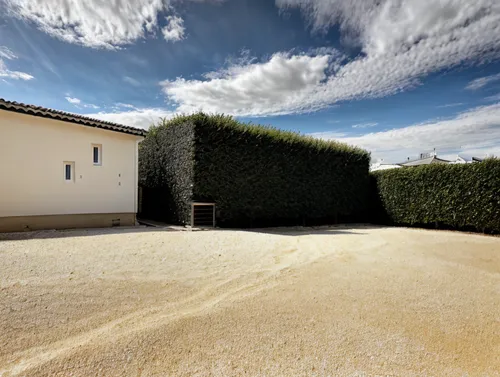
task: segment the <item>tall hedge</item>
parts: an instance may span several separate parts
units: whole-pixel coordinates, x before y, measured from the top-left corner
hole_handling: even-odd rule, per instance
[[[217,222],[223,226],[248,226],[275,225],[321,221],[346,220],[360,215],[365,208],[369,191],[369,176],[368,169],[370,157],[368,152],[336,142],[328,142],[273,128],[240,123],[232,117],[199,113],[191,116],[181,116],[160,125],[151,131],[141,148],[141,185],[148,186],[152,184],[170,191],[180,191],[184,194],[177,197],[176,208],[183,207],[187,201],[208,201],[217,203]],[[192,147],[192,162],[186,159],[186,153],[178,154],[179,147],[163,148],[163,144],[171,146],[176,143]],[[158,178],[155,172],[169,171],[177,173]],[[176,215],[176,222],[186,223],[186,216]],[[177,132],[173,130],[187,128],[190,132]],[[183,178],[173,176],[181,174]],[[149,142],[150,137],[156,142]]]
[[[169,127],[167,122],[163,121],[158,125],[151,127],[145,139],[139,145],[139,183],[142,193],[142,201],[141,216],[156,220],[184,224],[190,222],[190,205],[193,195],[194,151],[194,125],[189,122],[184,122],[173,127]]]
[[[488,232],[500,232],[500,159],[490,159],[481,163],[467,164],[431,165],[381,171],[372,173],[374,195],[372,202],[372,212],[375,216],[374,222],[450,228]]]

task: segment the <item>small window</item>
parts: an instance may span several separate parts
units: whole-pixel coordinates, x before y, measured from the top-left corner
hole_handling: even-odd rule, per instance
[[[64,177],[65,181],[70,182],[74,181],[74,162],[64,162]]]
[[[93,164],[96,165],[101,165],[102,163],[102,147],[101,145],[93,144],[92,146],[93,160]]]

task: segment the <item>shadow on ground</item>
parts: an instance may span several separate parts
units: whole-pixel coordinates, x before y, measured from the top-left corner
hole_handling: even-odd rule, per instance
[[[323,235],[344,235],[348,234],[357,235],[362,235],[367,234],[362,230],[376,229],[380,229],[385,227],[368,224],[349,224],[345,225],[312,227],[290,227],[268,228],[244,229],[238,229],[243,231],[259,233],[280,235],[285,236]]]
[[[55,230],[43,230],[26,232],[8,233],[0,233],[0,241],[24,240],[33,239],[49,239],[56,238],[79,237],[95,236],[117,234],[143,233],[150,232],[172,232],[176,230],[165,228],[159,228],[140,226],[135,227],[127,227],[105,228],[79,229]]]
[[[180,227],[154,227],[138,226],[136,227],[128,227],[85,229],[51,230],[44,230],[27,232],[9,233],[0,233],[0,241],[26,240],[33,239],[48,239],[57,238],[80,237],[99,236],[103,235],[143,233],[156,232],[166,232],[189,231]],[[375,229],[379,229],[383,227],[366,224],[348,224],[350,225],[311,227],[289,227],[269,228],[241,229],[233,228],[229,229],[217,228],[194,229],[195,232],[201,231],[214,230],[220,232],[232,232],[239,231],[287,236],[320,235],[343,235],[348,234],[359,235],[366,234],[362,230]]]

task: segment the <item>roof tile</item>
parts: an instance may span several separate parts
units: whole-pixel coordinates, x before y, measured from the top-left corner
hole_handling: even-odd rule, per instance
[[[77,114],[70,113],[52,109],[39,106],[26,104],[13,101],[7,101],[0,97],[0,109],[42,117],[49,118],[83,125],[93,127],[129,134],[140,136],[144,136],[147,134],[145,130],[128,126],[122,125],[116,123],[95,119]]]

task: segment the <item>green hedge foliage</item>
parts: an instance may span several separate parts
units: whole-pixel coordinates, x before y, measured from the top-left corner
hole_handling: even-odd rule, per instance
[[[372,173],[372,187],[374,195],[372,199],[372,212],[375,216],[371,221],[388,224],[411,225],[429,227],[445,228],[500,233],[500,159],[489,159],[481,163],[446,165],[431,165],[382,171]]]
[[[159,125],[151,127],[145,139],[139,145],[139,183],[142,193],[142,204],[139,215],[146,218],[174,223],[188,223],[190,218],[190,205],[193,196],[194,134],[194,125],[188,121],[170,128],[167,121],[162,121]]]
[[[170,192],[183,193],[172,196],[176,203],[177,213],[189,200],[215,202],[217,206],[217,221],[220,226],[253,226],[313,223],[319,221],[350,220],[360,215],[366,207],[369,193],[369,153],[361,149],[335,142],[329,142],[273,128],[240,123],[230,116],[198,114],[190,116],[179,116],[152,129],[141,147],[141,185],[148,187],[162,187]],[[185,223],[187,217],[176,214],[176,222]],[[191,153],[192,162],[186,157]],[[175,146],[176,142],[185,147]],[[163,174],[164,170],[172,174]],[[179,173],[182,177],[174,178]]]

